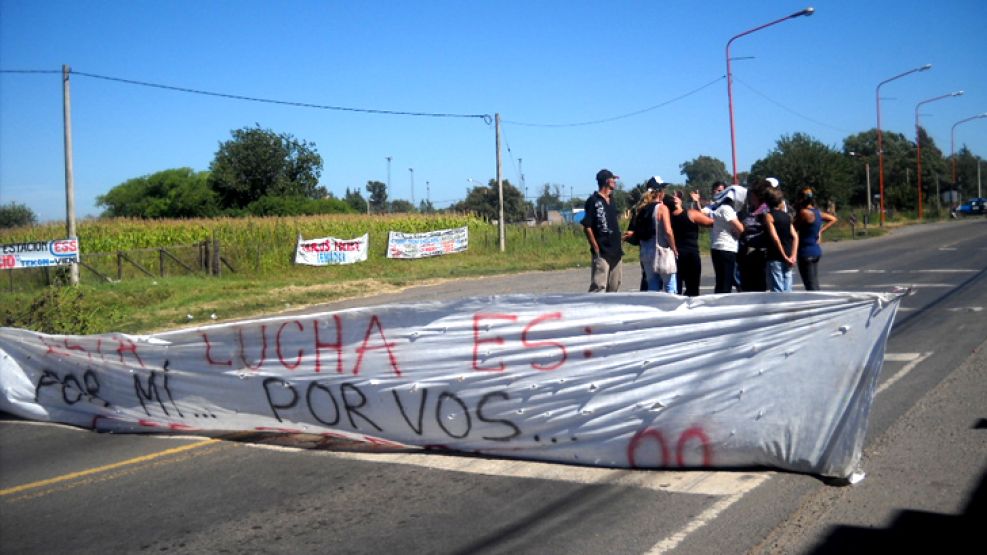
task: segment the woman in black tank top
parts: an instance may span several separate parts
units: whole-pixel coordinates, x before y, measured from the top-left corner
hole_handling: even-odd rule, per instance
[[[687,296],[698,296],[701,273],[701,262],[699,251],[698,239],[700,226],[712,227],[714,221],[697,210],[683,208],[682,203],[681,193],[677,191],[675,195],[666,195],[664,201],[669,208],[671,216],[671,225],[676,241],[679,256],[677,261],[678,271],[677,276],[679,292]],[[697,192],[691,194],[694,202],[698,206],[699,196]]]

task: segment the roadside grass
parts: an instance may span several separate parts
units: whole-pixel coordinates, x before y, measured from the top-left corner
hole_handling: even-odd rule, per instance
[[[208,277],[200,274],[158,277],[131,275],[111,283],[99,280],[83,268],[84,282],[76,288],[64,286],[64,276],[55,275],[56,285],[37,284],[23,289],[1,281],[0,288],[11,287],[0,294],[0,325],[61,334],[87,334],[111,332],[142,333],[213,322],[213,318],[223,320],[270,314],[311,305],[396,291],[414,285],[454,280],[461,278],[540,270],[559,270],[587,264],[586,244],[580,229],[514,228],[508,233],[507,252],[501,254],[495,228],[471,233],[470,250],[464,253],[414,260],[395,260],[373,255],[366,263],[327,267],[291,266],[280,271],[224,273],[221,277]]]

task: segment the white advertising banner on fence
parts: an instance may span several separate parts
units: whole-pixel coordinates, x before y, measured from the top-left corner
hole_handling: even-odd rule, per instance
[[[330,237],[306,240],[299,236],[296,248],[295,263],[318,266],[344,264],[367,261],[369,238],[367,233],[358,238],[347,240]]]
[[[463,252],[468,249],[468,227],[462,227],[453,229],[441,230],[415,234],[407,234],[393,231],[389,232],[387,258],[404,259],[414,259]]]
[[[24,243],[8,244],[0,244],[0,269],[11,269],[55,266],[79,263],[79,250],[78,239],[63,239],[59,240]]]
[[[27,418],[68,423],[101,430],[217,433],[242,430],[315,434],[413,446],[451,449],[497,456],[614,467],[731,467],[764,466],[845,478],[857,469],[871,405],[899,296],[892,294],[844,293],[738,294],[690,298],[644,293],[598,295],[510,296],[376,307],[230,323],[152,335],[54,336],[0,327],[0,409]]]

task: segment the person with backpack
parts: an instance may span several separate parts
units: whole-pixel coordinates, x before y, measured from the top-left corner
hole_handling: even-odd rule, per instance
[[[667,184],[658,176],[654,176],[647,182],[645,192],[636,206],[632,220],[625,238],[632,243],[636,242],[640,248],[640,259],[645,282],[647,291],[664,291],[673,294],[677,292],[676,274],[674,260],[678,255],[669,210],[662,202]],[[662,256],[661,249],[666,249],[664,254],[673,257],[672,267],[660,268],[659,257]]]
[[[763,292],[768,290],[766,274],[767,260],[768,234],[764,226],[764,214],[770,210],[764,200],[764,191],[771,187],[767,180],[748,188],[747,201],[738,213],[738,217],[745,229],[738,239],[738,249],[736,261],[737,273],[740,279],[736,280],[737,290],[745,292]]]

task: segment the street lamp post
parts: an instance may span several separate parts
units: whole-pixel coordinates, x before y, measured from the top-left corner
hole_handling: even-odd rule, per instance
[[[957,178],[955,147],[955,131],[957,126],[970,121],[983,118],[987,118],[987,112],[985,112],[959,121],[953,124],[951,131],[951,147],[952,169],[952,179],[954,190],[955,190]],[[978,185],[978,198],[980,195],[980,190]]]
[[[414,170],[413,168],[409,168],[410,175],[411,197],[411,203],[413,207],[414,205],[415,198],[414,193]]]
[[[814,12],[814,8],[808,7],[800,11],[751,29],[734,36],[727,42],[726,49],[726,58],[729,114],[733,175],[733,184],[739,184],[738,177],[736,156],[735,127],[732,94],[732,78],[730,48],[733,42],[739,38],[790,19],[796,18],[802,16],[811,16]]]
[[[917,182],[918,204],[918,219],[923,219],[922,177],[921,164],[920,126],[919,115],[919,108],[924,104],[947,98],[964,95],[964,91],[961,90],[924,100],[916,104],[915,111],[916,144],[917,150]]]
[[[879,188],[880,202],[879,206],[880,214],[880,225],[883,227],[885,219],[884,198],[884,183],[883,160],[883,142],[881,126],[880,93],[880,88],[885,84],[916,72],[925,71],[932,68],[931,63],[926,65],[912,69],[885,80],[879,83],[876,88],[877,118],[877,129],[879,168]]]

